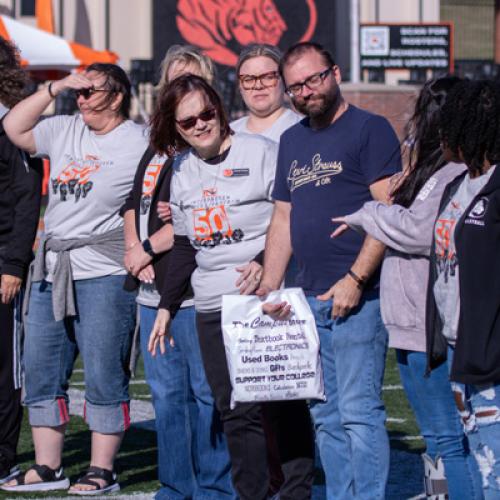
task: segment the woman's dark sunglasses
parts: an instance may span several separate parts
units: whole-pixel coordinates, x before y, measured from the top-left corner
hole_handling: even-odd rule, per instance
[[[112,92],[112,90],[106,89],[99,89],[92,87],[90,88],[78,89],[74,91],[75,93],[76,98],[78,98],[81,96],[86,100],[90,98],[94,93],[101,92]]]
[[[217,113],[216,108],[210,108],[205,110],[196,116],[191,116],[185,119],[180,120],[176,120],[176,122],[182,129],[186,131],[194,127],[199,119],[203,121],[203,122],[207,122],[214,119]]]

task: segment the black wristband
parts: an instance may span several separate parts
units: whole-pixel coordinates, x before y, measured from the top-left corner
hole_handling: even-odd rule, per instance
[[[156,254],[153,250],[151,243],[149,239],[145,239],[145,240],[141,242],[143,248],[146,253],[152,257],[155,257],[156,255]]]
[[[53,99],[57,98],[56,97],[56,96],[57,95],[53,94],[52,89],[52,84],[55,82],[50,82],[48,86],[48,90],[49,96]]]
[[[361,278],[355,273],[350,269],[349,269],[347,273],[357,284],[358,288],[362,289],[364,287],[366,283],[365,279]]]

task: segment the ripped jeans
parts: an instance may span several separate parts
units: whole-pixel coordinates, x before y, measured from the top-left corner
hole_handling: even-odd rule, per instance
[[[477,385],[456,383],[452,381],[452,388],[458,410],[464,426],[464,430],[469,440],[469,446],[478,464],[481,474],[485,500],[500,500],[500,384],[485,384]]]

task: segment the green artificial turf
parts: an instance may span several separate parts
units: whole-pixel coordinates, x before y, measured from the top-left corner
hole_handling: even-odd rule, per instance
[[[138,428],[133,426],[127,433],[116,463],[116,467],[123,493],[151,492],[158,489],[156,460],[156,437],[154,432]],[[396,364],[394,351],[390,350],[388,354],[384,380],[384,386],[392,386],[392,390],[384,390],[384,399],[388,417],[399,421],[391,421],[387,423],[392,448],[421,454],[424,446],[422,439],[400,440],[401,437],[418,436],[418,428],[402,388],[395,387],[401,384]],[[72,416],[68,429],[63,460],[66,474],[73,482],[88,465],[90,450],[90,437],[87,427],[82,418]],[[19,446],[19,460],[21,467],[25,468],[33,463],[34,457],[28,421],[24,419]],[[130,386],[131,398],[144,399],[149,398],[149,388],[144,382],[144,370],[142,360],[138,365],[134,384]],[[71,381],[72,387],[83,390],[85,386],[73,384],[83,382],[83,365],[78,358]],[[66,492],[45,494],[38,493],[22,495],[16,494],[15,497],[43,498],[45,496],[66,496]],[[322,471],[318,469],[315,484],[324,484]],[[15,495],[0,491],[0,498],[12,497]]]

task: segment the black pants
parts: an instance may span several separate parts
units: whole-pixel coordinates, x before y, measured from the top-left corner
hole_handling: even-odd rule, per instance
[[[22,421],[21,390],[14,390],[13,366],[14,358],[14,312],[13,303],[6,305],[0,303],[0,454],[13,464],[16,460],[16,450]]]
[[[234,487],[242,500],[263,500],[267,498],[269,483],[266,437],[262,425],[262,405],[258,403],[239,403],[232,411],[230,407],[231,385],[223,341],[220,312],[213,313],[197,313],[197,326],[203,362],[208,382],[214,395],[216,405],[221,415],[232,464],[232,476]],[[311,422],[307,406],[304,401],[290,401],[288,402],[266,403],[268,414],[276,436],[284,478],[284,482],[280,492],[280,500],[310,500],[314,473],[314,445]]]

